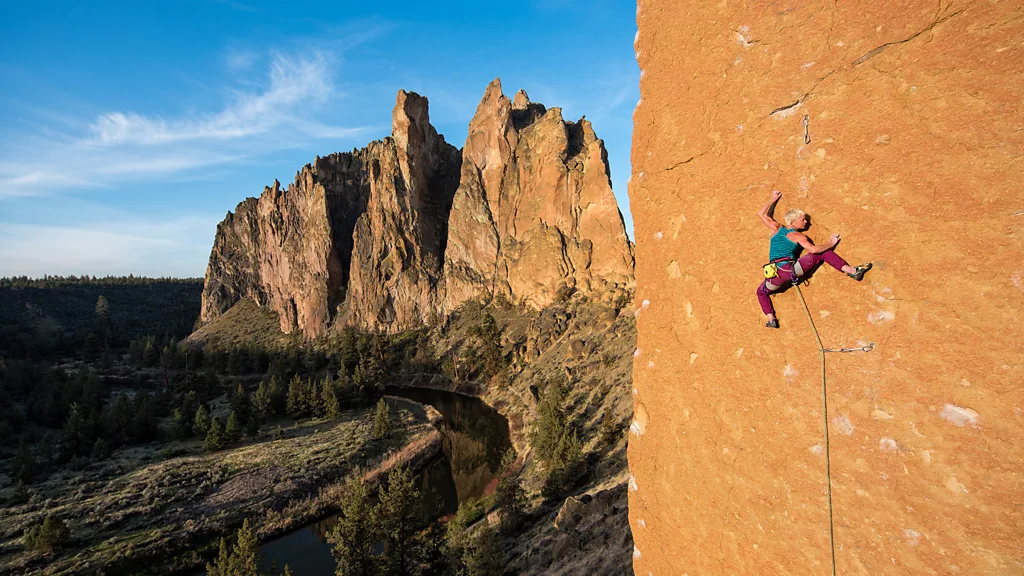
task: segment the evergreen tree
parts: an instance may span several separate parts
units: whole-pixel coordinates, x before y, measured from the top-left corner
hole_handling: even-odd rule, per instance
[[[506,531],[513,531],[524,514],[527,502],[525,492],[518,474],[514,467],[516,456],[513,448],[509,448],[503,458],[499,480],[495,492],[495,501],[498,508],[501,512],[502,529]]]
[[[30,495],[23,481],[19,480],[11,499],[11,505],[18,505],[26,503],[30,500]]]
[[[94,443],[89,457],[94,460],[102,460],[108,458],[111,454],[111,450],[108,442],[103,438],[99,436]]]
[[[191,436],[191,423],[188,418],[186,418],[180,408],[175,408],[172,414],[171,433],[174,438],[181,441],[185,440]]]
[[[549,383],[545,388],[538,409],[539,414],[533,430],[534,449],[537,456],[545,465],[549,467],[555,463],[558,447],[566,428],[566,421],[563,407],[565,396],[563,382],[559,379]]]
[[[218,450],[224,447],[224,435],[223,428],[220,422],[219,418],[214,417],[211,420],[207,434],[204,441],[204,448],[206,451],[211,452]]]
[[[15,464],[19,483],[30,484],[34,480],[37,469],[37,464],[35,459],[28,450],[23,437],[19,442]]]
[[[497,531],[486,523],[476,533],[464,556],[465,576],[499,576],[503,573],[504,555],[500,547]]]
[[[258,576],[262,574],[259,569],[259,543],[254,532],[250,529],[248,519],[245,519],[237,534],[237,539],[232,552],[231,562],[232,576]]]
[[[305,411],[305,406],[303,405],[304,397],[304,384],[301,377],[296,373],[292,378],[289,383],[287,394],[287,413],[293,417],[297,418],[303,415]]]
[[[326,380],[321,389],[321,405],[324,417],[331,419],[335,419],[339,417],[341,412],[341,406],[334,385],[330,380]]]
[[[381,398],[377,404],[374,418],[373,431],[373,439],[379,439],[384,438],[389,434],[390,428],[390,408],[384,398]]]
[[[220,541],[218,556],[213,564],[208,563],[206,566],[207,576],[232,576],[231,569],[231,557],[228,545],[226,539],[222,537]]]
[[[205,437],[209,430],[211,423],[209,414],[205,406],[201,404],[197,409],[193,421],[193,432],[201,436]]]
[[[66,458],[87,454],[92,444],[92,439],[89,434],[87,424],[84,416],[78,404],[72,402],[67,420],[65,424],[62,440],[62,448]]]
[[[224,433],[224,443],[229,444],[237,441],[241,436],[241,426],[236,412],[232,411],[229,415]]]
[[[420,523],[419,493],[416,489],[413,476],[406,467],[397,467],[390,472],[386,486],[382,487],[379,493],[379,526],[390,553],[384,559],[390,573],[397,574],[408,574],[411,569],[413,561],[418,555],[418,544],[416,540],[417,527]]]
[[[271,387],[265,378],[260,384],[252,399],[253,403],[253,408],[255,412],[259,417],[264,418],[272,414],[272,400],[270,391]],[[271,379],[277,379],[273,375]]]
[[[369,503],[369,495],[366,485],[360,480],[349,478],[340,498],[341,513],[337,524],[327,537],[332,545],[332,551],[338,563],[336,574],[347,576],[371,576],[377,574],[380,558],[373,553],[373,546],[379,537],[372,508]]]

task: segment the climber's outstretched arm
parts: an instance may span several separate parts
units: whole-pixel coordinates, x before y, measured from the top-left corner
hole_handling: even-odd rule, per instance
[[[820,245],[815,244],[803,233],[794,231],[787,234],[787,239],[797,243],[805,249],[808,253],[819,254],[827,251],[835,247],[838,243],[840,239],[840,235],[836,234],[831,237],[828,242]]]
[[[764,224],[771,229],[772,234],[776,233],[781,228],[781,224],[774,220],[773,215],[775,207],[782,194],[780,191],[776,190],[772,192],[771,200],[767,203],[758,211],[758,215]]]

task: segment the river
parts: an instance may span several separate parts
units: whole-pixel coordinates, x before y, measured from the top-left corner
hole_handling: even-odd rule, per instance
[[[436,519],[455,512],[460,503],[492,492],[503,455],[511,445],[507,420],[498,412],[475,397],[431,389],[393,387],[386,390],[386,394],[433,406],[443,416],[439,426],[444,438],[443,454],[418,476],[422,507],[427,518]],[[337,516],[332,516],[264,543],[261,547],[263,568],[269,570],[275,565],[278,574],[287,563],[294,573],[304,576],[333,576],[336,564],[327,541],[327,535],[337,521]]]

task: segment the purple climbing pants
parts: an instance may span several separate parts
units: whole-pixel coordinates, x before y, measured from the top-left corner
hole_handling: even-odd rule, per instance
[[[794,279],[794,267],[796,267],[796,277],[801,277],[812,271],[815,267],[824,262],[840,271],[848,264],[831,249],[819,254],[805,254],[795,262],[786,262],[777,266],[777,277],[770,279],[765,279],[758,288],[756,292],[762,310],[765,315],[774,314],[774,310],[770,297],[770,293],[786,288]]]

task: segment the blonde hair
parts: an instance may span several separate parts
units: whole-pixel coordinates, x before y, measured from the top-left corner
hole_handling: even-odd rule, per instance
[[[793,222],[802,217],[805,216],[805,212],[801,210],[797,209],[791,209],[785,213],[784,220],[787,226],[792,226]]]

